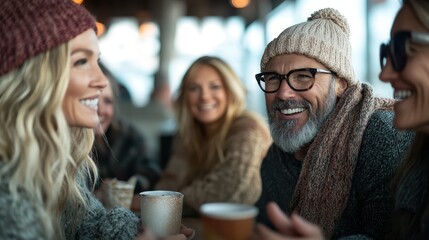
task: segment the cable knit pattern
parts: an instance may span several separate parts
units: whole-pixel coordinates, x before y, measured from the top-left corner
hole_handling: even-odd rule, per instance
[[[129,240],[134,238],[137,234],[140,221],[138,217],[126,208],[114,208],[107,212],[100,202],[88,191],[82,193],[88,201],[88,206],[77,219],[78,223],[76,228],[72,229],[70,209],[66,209],[62,217],[66,238],[67,239],[92,240],[110,240]],[[13,200],[6,182],[2,181],[0,184],[0,205],[5,207],[0,208],[0,239],[4,240],[13,239],[49,239],[44,232],[44,230],[40,224],[44,219],[38,219],[34,204],[24,192],[19,192],[18,199]],[[75,235],[71,235],[74,229]]]
[[[82,193],[87,202],[87,208],[81,208],[78,216],[72,214],[71,209],[66,207],[61,217],[61,221],[65,234],[66,239],[83,240],[122,240],[129,240],[134,238],[137,234],[140,222],[139,218],[128,209],[118,207],[107,211],[103,206],[86,187]],[[7,178],[0,181],[0,221],[0,239],[4,240],[9,239],[49,239],[43,227],[40,223],[44,221],[37,212],[35,202],[30,200],[30,197],[23,191],[18,192],[18,199],[13,199],[9,190]],[[77,223],[72,224],[73,218]]]
[[[79,220],[77,228],[75,229],[76,233],[75,237],[73,238],[70,225],[71,223],[71,216],[70,211],[66,210],[63,216],[63,223],[67,239],[92,240],[98,239],[103,240],[126,240],[133,239],[137,234],[138,230],[139,218],[133,213],[127,209],[119,207],[116,207],[108,211],[101,204],[88,190],[83,193],[89,205],[78,218]]]
[[[48,239],[48,238],[39,222],[44,220],[36,218],[34,202],[29,201],[30,198],[23,192],[19,193],[18,199],[14,200],[9,191],[6,182],[0,182],[0,206],[2,206],[0,209],[0,239],[4,240],[21,239]]]
[[[393,209],[392,197],[389,191],[389,183],[394,172],[412,140],[413,134],[406,132],[397,132],[392,125],[393,119],[393,112],[389,110],[377,110],[372,114],[364,133],[353,177],[348,199],[344,210],[341,216],[335,223],[332,239],[368,239],[372,238],[379,239],[384,237],[388,230],[388,220]],[[258,221],[271,226],[266,214],[265,206],[270,201],[275,201],[289,215],[293,210],[291,206],[292,200],[301,170],[302,163],[294,159],[292,155],[281,151],[276,145],[272,145],[261,167],[261,174],[263,182],[263,191],[261,197],[256,204],[260,210]]]
[[[254,204],[260,196],[261,188],[261,183],[259,170],[262,160],[265,155],[268,148],[272,141],[266,123],[262,123],[257,119],[242,116],[235,120],[231,128],[228,133],[223,149],[224,159],[220,159],[210,172],[202,177],[194,180],[189,184],[184,183],[189,170],[188,156],[178,156],[173,154],[165,172],[169,177],[161,180],[156,187],[159,189],[168,189],[180,191],[184,194],[184,202],[196,210],[199,210],[200,205],[206,202],[214,202],[218,201]]]
[[[115,240],[128,240],[132,239],[136,236],[140,220],[136,215],[127,209],[123,208],[114,208],[108,211],[100,203],[89,191],[85,191],[83,194],[88,201],[88,206],[77,219],[77,227],[72,228],[71,221],[71,214],[70,209],[66,209],[62,217],[66,239],[91,240],[106,240],[110,239]],[[50,239],[46,235],[43,228],[39,223],[44,219],[38,219],[35,209],[34,202],[29,201],[29,197],[24,193],[20,192],[17,200],[13,201],[6,182],[2,181],[0,184],[0,219],[0,239],[4,240],[11,239]],[[73,230],[75,231],[74,237]]]

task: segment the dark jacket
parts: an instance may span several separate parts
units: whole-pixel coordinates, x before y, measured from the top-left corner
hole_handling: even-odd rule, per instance
[[[106,141],[98,141],[95,145],[95,152],[93,158],[98,167],[100,179],[111,179],[116,178],[119,180],[125,181],[129,180],[132,176],[136,176],[138,181],[134,192],[138,193],[144,190],[152,189],[153,185],[159,180],[160,174],[160,170],[159,163],[155,160],[148,157],[146,149],[146,145],[143,137],[136,128],[121,121],[111,124],[106,133]]]
[[[333,239],[350,236],[348,237],[358,239],[373,238],[380,239],[390,230],[388,220],[393,208],[393,200],[390,193],[389,184],[394,173],[414,135],[408,132],[399,132],[393,128],[393,113],[389,111],[376,111],[371,117],[365,130],[352,182],[352,186],[346,207],[335,228]],[[273,143],[261,167],[261,174],[263,185],[261,197],[256,204],[260,211],[257,220],[272,227],[267,217],[265,207],[268,202],[275,201],[289,215],[292,210],[290,206],[301,169],[301,162],[294,159],[293,154],[285,153]]]

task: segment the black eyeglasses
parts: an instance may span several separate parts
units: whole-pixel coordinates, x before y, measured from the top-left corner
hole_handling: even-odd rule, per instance
[[[429,34],[427,33],[406,31],[400,31],[393,35],[390,42],[386,44],[382,43],[380,47],[380,64],[381,68],[386,67],[388,55],[395,71],[399,71],[403,70],[407,62],[407,53],[409,45],[408,45],[410,41],[414,43],[421,44],[429,44]]]
[[[277,92],[280,88],[282,80],[286,80],[289,87],[295,91],[306,91],[312,88],[315,78],[316,73],[335,74],[335,73],[327,70],[315,68],[304,68],[300,69],[295,69],[290,71],[286,74],[282,75],[275,72],[264,72],[256,74],[255,77],[261,89],[266,93],[272,93]]]

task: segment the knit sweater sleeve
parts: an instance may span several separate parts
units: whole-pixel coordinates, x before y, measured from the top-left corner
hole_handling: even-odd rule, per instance
[[[260,197],[255,204],[256,207],[258,207],[259,211],[257,218],[258,222],[269,226],[273,229],[273,226],[267,216],[266,211],[266,206],[270,201],[274,201],[281,197],[276,196],[279,194],[278,187],[276,183],[273,179],[276,173],[275,169],[279,169],[277,165],[280,160],[275,161],[273,155],[275,154],[273,150],[274,146],[273,144],[269,149],[267,154],[261,166],[261,170],[260,170],[262,182],[262,191]],[[278,178],[279,182],[282,178]],[[289,186],[286,185],[285,188]]]
[[[36,212],[35,207],[33,202],[29,201],[29,198],[25,196],[20,196],[18,199],[14,200],[8,191],[3,186],[1,187],[0,202],[0,239],[4,240],[29,239],[46,239],[50,238],[46,234],[42,225],[42,219],[38,218]]]
[[[184,201],[194,209],[198,209],[200,205],[206,202],[210,202],[221,201],[254,204],[259,197],[261,190],[261,182],[259,170],[262,161],[271,142],[268,128],[255,122],[249,124],[248,119],[243,121],[237,121],[232,128],[237,127],[236,129],[232,129],[224,145],[224,159],[220,162],[207,174],[203,177],[195,180],[181,191],[185,196]]]
[[[259,208],[259,212],[257,217],[257,221],[268,226],[272,229],[276,229],[269,219],[266,210],[266,205],[271,201],[276,202],[283,212],[290,214],[292,210],[291,207],[291,203],[299,176],[301,171],[302,165],[300,161],[294,159],[292,154],[284,152],[275,144],[272,144],[261,166],[262,190],[261,196],[255,205]]]
[[[137,216],[127,209],[120,207],[116,207],[109,210],[105,209],[101,203],[87,190],[83,193],[87,201],[87,208],[83,210],[83,216],[79,216],[77,227],[75,233],[75,237],[72,238],[70,229],[72,225],[70,214],[70,213],[66,211],[66,216],[63,216],[67,237],[68,239],[91,240],[99,239],[106,240],[110,239],[121,240],[121,239],[126,240],[132,239],[137,235],[139,220]]]
[[[185,183],[186,174],[189,172],[189,165],[187,156],[183,155],[182,149],[175,145],[175,150],[173,150],[172,154],[164,171],[160,179],[156,184],[154,188],[158,190],[163,190],[180,191],[180,189]]]
[[[390,193],[389,185],[393,175],[397,167],[403,158],[409,144],[414,136],[408,132],[397,132],[392,124],[393,120],[393,115],[392,111],[380,110],[374,113],[369,122],[362,141],[361,148],[354,178],[351,196],[349,200],[349,206],[354,206],[355,210],[346,211],[342,219],[349,222],[348,227],[340,223],[337,227],[337,235],[347,236],[346,231],[350,233],[355,232],[360,235],[349,236],[341,239],[365,239],[368,237],[378,239],[383,238],[388,230],[389,226],[388,220],[393,208],[393,199]],[[354,216],[347,216],[347,213],[355,212]],[[356,226],[355,231],[350,228],[352,225]]]

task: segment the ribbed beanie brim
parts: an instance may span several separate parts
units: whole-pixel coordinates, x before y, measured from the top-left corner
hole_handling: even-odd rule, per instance
[[[331,8],[326,8],[315,12],[309,17],[307,21],[290,27],[286,29],[276,38],[267,45],[261,60],[261,71],[265,71],[266,64],[272,58],[278,55],[287,54],[300,54],[314,59],[323,64],[332,71],[333,71],[340,77],[344,79],[351,85],[355,85],[358,81],[355,76],[354,70],[352,65],[351,50],[351,44],[349,38],[350,33],[349,26],[345,17],[336,10]]]
[[[0,0],[0,76],[18,67],[28,59],[40,53],[44,52],[60,45],[72,39],[81,33],[91,28],[96,29],[95,24],[95,20],[83,7],[76,4],[69,0],[27,0],[23,1],[15,0]]]

